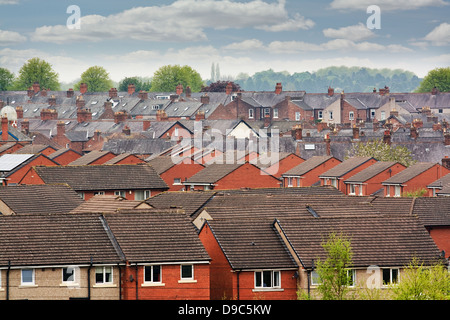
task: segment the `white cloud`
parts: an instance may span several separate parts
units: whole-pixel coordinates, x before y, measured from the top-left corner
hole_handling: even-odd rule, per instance
[[[20,0],[0,0],[0,5],[7,5],[14,4],[18,4]]]
[[[337,29],[328,28],[323,30],[324,36],[329,38],[346,39],[356,41],[366,40],[375,36],[375,34],[363,24],[359,23],[360,24],[344,27]]]
[[[345,10],[365,10],[371,5],[377,5],[381,8],[381,12],[386,11],[400,11],[413,10],[425,7],[434,6],[444,6],[450,3],[443,0],[399,0],[395,1],[389,0],[379,0],[375,2],[372,0],[333,0],[330,6],[332,9]]]
[[[26,37],[16,32],[10,31],[0,30],[0,46],[6,46],[18,44],[26,41],[27,39]]]
[[[280,0],[274,3],[267,3],[261,0],[255,0],[248,2],[237,2],[229,0],[178,0],[169,5],[141,7],[134,8],[115,14],[107,16],[93,15],[81,16],[81,29],[68,29],[65,25],[43,26],[35,29],[32,39],[38,41],[60,43],[71,41],[98,41],[110,39],[131,39],[145,41],[201,41],[207,39],[205,29],[253,28],[274,31],[289,31],[301,29],[307,29],[313,26],[314,22],[297,14],[291,19],[285,7],[285,0]]]
[[[441,46],[450,45],[450,24],[448,23],[442,23],[425,36],[424,40],[429,41],[434,45],[439,46]]]
[[[257,39],[248,39],[250,40],[245,40],[241,42],[236,43],[232,43],[223,47],[223,49],[227,50],[240,51],[244,51],[260,50],[264,48],[264,46],[263,42]]]

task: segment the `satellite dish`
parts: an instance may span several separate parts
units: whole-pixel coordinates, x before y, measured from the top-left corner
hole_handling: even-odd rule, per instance
[[[1,117],[5,117],[8,118],[9,121],[17,121],[17,113],[14,107],[7,105],[0,110]]]

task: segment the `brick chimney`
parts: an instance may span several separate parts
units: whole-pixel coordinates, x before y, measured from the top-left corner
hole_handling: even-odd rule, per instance
[[[112,98],[116,98],[118,96],[117,89],[115,88],[111,88],[109,91],[109,97]]]
[[[358,140],[360,137],[360,128],[354,125],[352,129],[353,136],[353,140]]]
[[[23,112],[24,114],[23,107],[21,106],[19,106],[15,108],[17,115],[17,119],[22,119],[23,117]]]
[[[131,95],[135,93],[135,85],[133,84],[128,84],[128,94]]]
[[[444,134],[444,145],[449,146],[450,144],[450,132],[445,131]]]
[[[385,130],[383,138],[383,142],[389,145],[391,144],[391,134],[390,130]]]
[[[187,86],[185,92],[186,97],[189,98],[191,97],[192,91],[190,87],[191,86]]]
[[[331,140],[329,134],[326,134],[324,140],[324,141],[326,145],[326,152],[327,156],[331,156]]]
[[[210,98],[206,92],[205,94],[201,96],[201,103],[204,104],[209,104],[210,102]]]
[[[320,132],[324,130],[324,129],[328,127],[328,124],[324,122],[318,122],[316,126],[317,127],[317,131]]]
[[[128,136],[131,135],[131,130],[129,126],[125,125],[122,131],[122,133]]]
[[[176,87],[176,93],[179,97],[183,92],[183,86],[184,85],[180,84]]]
[[[334,88],[328,87],[328,96],[330,96],[330,97],[334,95]]]
[[[47,89],[43,88],[45,89],[41,90],[40,95],[44,97],[47,96]]]
[[[77,122],[80,123],[86,122],[92,120],[92,114],[91,110],[87,109],[79,109],[77,112]]]
[[[390,111],[390,116],[394,116],[398,117],[399,113],[395,108]]]
[[[163,110],[157,110],[156,116],[156,120],[159,121],[168,121],[168,117],[165,111]]]
[[[423,121],[420,119],[414,119],[413,122],[413,126],[418,129],[419,128],[423,127]]]
[[[275,93],[277,94],[281,94],[282,92],[282,83],[277,83],[275,89]]]
[[[148,130],[151,126],[151,121],[146,119],[146,120],[143,121],[143,131],[148,131]]]
[[[8,139],[9,134],[8,133],[8,119],[7,117],[3,117],[1,118],[2,130],[2,141],[7,141]]]
[[[53,94],[49,99],[48,97],[48,102],[49,106],[56,106],[56,98]]]
[[[29,87],[27,90],[27,95],[30,99],[31,98],[34,96],[34,91],[32,87]]]
[[[25,133],[26,134],[30,133],[29,132],[29,121],[28,119],[24,119],[21,123],[21,131]]]
[[[439,93],[439,91],[437,87],[433,87],[432,91],[431,92],[432,95],[435,95]]]
[[[148,98],[148,93],[146,91],[140,90],[138,94],[138,95],[141,101],[142,100],[147,100]]]
[[[199,111],[196,113],[195,120],[196,121],[206,120],[205,119],[205,112],[203,111]]]
[[[81,83],[80,86],[80,94],[85,94],[87,92],[88,88],[87,84],[85,83]]]
[[[417,139],[418,135],[418,132],[416,127],[412,126],[410,129],[410,137],[413,139]]]
[[[65,132],[65,125],[64,121],[58,121],[57,126],[57,137],[59,137],[59,138],[64,136]]]
[[[44,108],[46,109],[42,109],[40,115],[42,121],[51,120],[57,120],[58,116],[58,114],[55,109],[54,109]]]
[[[126,120],[128,116],[126,112],[124,111],[119,111],[114,113],[114,121],[116,124],[119,123],[126,121]]]
[[[40,91],[40,87],[39,82],[34,82],[32,87],[33,89],[33,91],[35,94],[39,92]]]
[[[442,166],[448,169],[450,169],[450,158],[447,156],[445,156],[442,160]]]
[[[83,95],[82,97],[81,95],[76,98],[76,106],[78,110],[83,109],[85,106],[85,101],[83,97]]]
[[[233,88],[231,83],[229,81],[226,87],[226,95],[230,95],[233,91]]]
[[[296,140],[302,140],[302,126],[300,124],[293,126],[291,133],[292,131],[292,137]]]
[[[71,87],[70,89],[66,91],[66,97],[68,98],[72,98],[74,95],[74,91]]]

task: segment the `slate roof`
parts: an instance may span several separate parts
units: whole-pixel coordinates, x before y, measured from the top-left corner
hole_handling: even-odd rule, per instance
[[[0,200],[4,202],[16,214],[32,214],[55,213],[66,213],[83,203],[83,201],[76,192],[67,185],[18,185],[14,186],[0,186]]]
[[[372,178],[383,171],[388,169],[396,164],[396,162],[379,161],[375,163],[344,181],[345,183],[360,182],[364,182]]]
[[[218,181],[232,172],[239,168],[243,164],[212,164],[207,166],[203,169],[191,177],[186,181],[182,182],[185,184],[212,184]]]
[[[175,192],[164,192],[154,196],[146,200],[146,203],[150,205],[155,208],[159,209],[178,208],[184,210],[185,214],[189,216],[193,215],[196,211],[203,207],[216,193],[212,191],[196,192],[185,191],[181,192]]]
[[[300,164],[284,173],[283,176],[301,176],[329,160],[329,159],[334,158],[331,156],[313,156]]]
[[[228,261],[233,269],[260,269],[295,268],[297,267],[294,261],[272,226],[272,220],[266,219],[220,219],[207,222],[210,226],[216,238]]]
[[[413,214],[417,215],[422,223],[427,227],[438,226],[450,226],[450,197],[422,197],[416,199],[414,205]]]
[[[437,165],[435,163],[425,162],[420,162],[414,164],[398,173],[390,178],[381,183],[384,185],[387,184],[400,184],[405,183],[412,179],[418,175],[431,168],[435,165]]]
[[[88,165],[97,160],[110,153],[112,152],[106,151],[94,150],[87,153],[83,155],[84,156],[78,158],[70,163],[68,164],[71,165],[75,165],[73,166],[82,165]]]
[[[339,164],[325,172],[320,175],[320,177],[340,177],[344,175],[354,169],[358,167],[372,159],[374,158],[370,157],[353,157],[343,161],[343,162]]]
[[[128,209],[133,209],[142,204],[143,201],[137,200],[128,200],[122,197],[113,195],[96,195],[88,200],[81,203],[75,208],[69,212],[70,214],[87,213],[100,213],[104,214],[109,213],[116,213],[121,210]],[[81,198],[77,195],[80,200]]]
[[[172,213],[166,212],[160,213],[143,210],[139,212],[108,215],[105,216],[106,221],[127,261],[134,262],[171,262],[175,261],[179,262],[198,261],[208,262],[210,259],[197,234],[194,227],[185,214],[176,212]]]
[[[37,174],[43,179],[46,184],[66,183],[76,191],[118,190],[149,189],[168,189],[167,185],[159,176],[152,167],[146,164],[137,164],[135,165],[99,165],[77,166],[56,166],[52,167],[46,166],[40,166],[34,167]]]
[[[437,260],[440,253],[436,245],[423,226],[416,217],[403,215],[367,215],[348,219],[348,217],[340,217],[300,219],[278,218],[279,224],[292,247],[306,268],[311,268],[314,259],[326,259],[325,252],[321,244],[332,232],[344,234],[350,238],[353,255],[353,267],[366,267],[372,265],[383,267],[403,267],[408,265],[414,257],[427,264],[434,264]]]
[[[28,214],[26,215],[0,216],[0,259],[0,266],[7,266],[9,260],[12,266],[31,266],[89,264],[92,257],[93,263],[104,263],[115,264],[121,261],[105,230],[99,215],[85,214],[74,215],[60,214]]]

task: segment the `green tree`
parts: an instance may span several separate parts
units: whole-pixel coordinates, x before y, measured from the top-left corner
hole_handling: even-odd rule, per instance
[[[435,86],[440,92],[450,92],[450,66],[445,68],[437,68],[430,71],[428,73],[424,78],[420,84],[416,91],[419,92],[431,92]]]
[[[203,81],[199,73],[193,69],[189,66],[171,65],[166,65],[157,70],[154,74],[151,84],[151,91],[156,92],[173,92],[179,84],[182,84],[185,89],[189,85],[192,92],[198,92],[202,89]]]
[[[445,266],[439,262],[431,266],[427,267],[416,259],[413,259],[407,267],[402,271],[401,280],[397,285],[393,287],[393,298],[399,300],[450,300],[450,274]]]
[[[150,80],[134,76],[136,77],[127,77],[123,79],[120,81],[118,90],[121,91],[125,91],[125,93],[128,89],[128,85],[130,84],[134,84],[135,86],[135,91],[138,92],[142,90],[145,91],[150,91],[151,86],[151,82]]]
[[[320,283],[317,290],[322,294],[322,299],[327,300],[344,300],[352,280],[351,273],[349,269],[352,265],[352,260],[353,254],[350,240],[346,235],[342,234],[331,233],[326,241],[321,244],[326,253],[327,258],[323,261],[318,259],[316,266],[316,271],[320,279]]]
[[[14,78],[14,74],[9,71],[8,69],[0,67],[0,91],[4,91],[8,90],[13,83]]]
[[[52,68],[51,64],[36,57],[28,60],[21,68],[19,72],[18,76],[13,85],[13,89],[18,90],[26,90],[30,87],[36,82],[39,82],[41,88],[45,88],[51,90],[60,90],[59,76]]]
[[[400,146],[396,146],[394,147],[388,144],[384,143],[381,139],[371,141],[367,142],[360,142],[352,147],[347,153],[346,158],[353,157],[372,157],[380,161],[393,161],[398,162],[406,166],[409,166],[415,163],[412,157],[411,153],[406,147]]]
[[[86,83],[88,88],[88,92],[103,92],[107,91],[113,87],[113,83],[109,76],[109,74],[103,67],[99,66],[94,66],[89,68],[81,74],[81,80],[74,86],[76,90],[79,90],[81,83]]]

